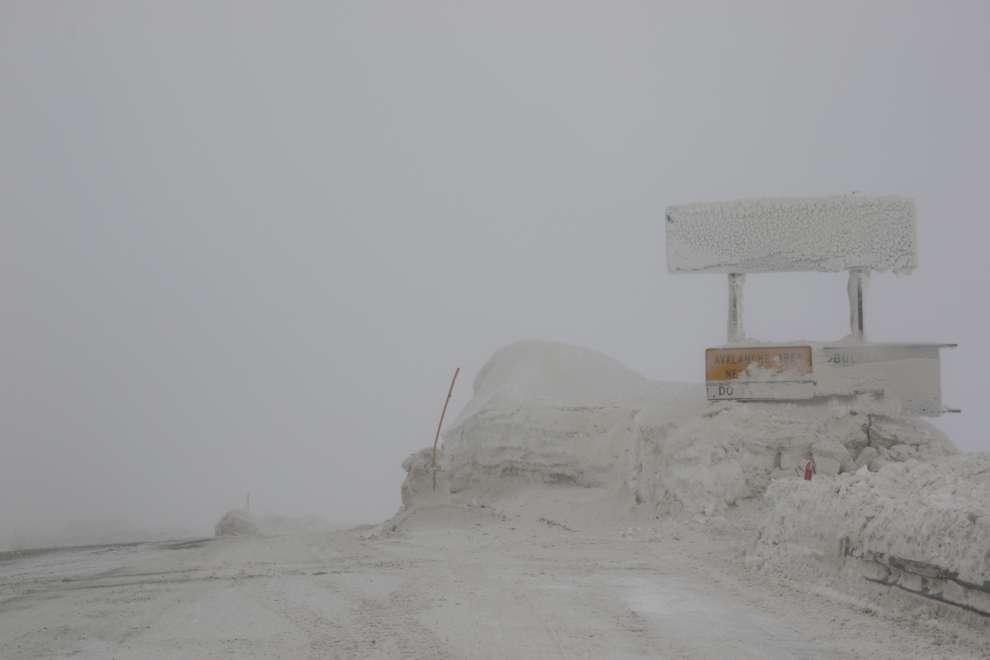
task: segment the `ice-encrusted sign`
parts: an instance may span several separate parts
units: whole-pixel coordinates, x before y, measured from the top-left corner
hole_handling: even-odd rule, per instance
[[[756,273],[806,271],[833,272],[856,269],[908,273],[917,266],[916,210],[913,199],[899,196],[866,196],[855,194],[808,198],[766,198],[669,206],[666,211],[667,265],[669,273]]]
[[[934,416],[954,410],[941,405],[940,350],[953,344],[877,344],[867,341],[864,326],[864,303],[872,270],[909,274],[918,264],[915,202],[909,198],[897,196],[872,197],[854,194],[811,198],[767,198],[669,206],[666,211],[667,267],[670,273],[719,273],[728,275],[728,346],[706,350],[706,383],[709,400],[796,400],[827,396],[849,396],[876,392],[899,403],[900,414]],[[850,335],[837,346],[768,345],[746,339],[743,324],[743,287],[747,273],[808,271],[835,272],[849,270]]]

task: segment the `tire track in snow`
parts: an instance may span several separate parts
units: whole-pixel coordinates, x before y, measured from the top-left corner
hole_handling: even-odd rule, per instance
[[[507,591],[505,582],[491,578],[485,564],[458,561],[454,555],[447,553],[448,565],[463,582],[467,590],[466,598],[471,602],[474,621],[480,637],[488,641],[495,657],[502,659],[527,658],[568,658],[564,649],[552,628],[544,624],[539,610],[524,592],[511,593]]]
[[[398,573],[398,564],[371,553],[366,546],[336,558],[332,572],[317,577],[300,575],[269,582],[261,588],[268,595],[257,594],[273,612],[300,629],[308,640],[308,658],[392,658],[415,659],[426,657],[445,660],[452,657],[445,643],[418,619],[418,615],[426,606],[416,587]],[[381,583],[384,577],[398,581],[396,588],[382,590]]]

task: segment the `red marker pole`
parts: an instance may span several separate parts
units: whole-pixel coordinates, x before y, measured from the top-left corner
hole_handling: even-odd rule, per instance
[[[437,432],[434,447],[431,467],[435,469],[436,449],[443,420],[452,392],[456,378],[459,372],[459,368],[457,368],[454,375],[443,410]]]

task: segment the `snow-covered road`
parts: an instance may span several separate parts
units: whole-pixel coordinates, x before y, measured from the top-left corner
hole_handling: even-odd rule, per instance
[[[953,658],[982,657],[981,632],[948,621],[936,628],[888,618],[822,586],[773,581],[743,569],[733,537],[672,520],[624,532],[609,524],[577,529],[565,509],[556,512],[558,520],[517,507],[512,511],[475,507],[447,507],[414,515],[376,535],[367,529],[315,533],[304,530],[280,536],[207,539],[202,541],[0,554],[0,657],[7,658],[376,658]]]

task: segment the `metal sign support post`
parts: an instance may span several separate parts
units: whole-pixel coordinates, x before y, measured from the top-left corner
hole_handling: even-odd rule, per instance
[[[850,321],[851,333],[856,340],[861,342],[866,340],[864,325],[864,304],[869,284],[871,270],[867,268],[855,268],[849,270],[849,279],[847,288],[849,297],[850,309]]]
[[[743,325],[743,309],[742,304],[743,290],[743,286],[745,282],[745,273],[728,273],[729,299],[728,321],[727,326],[728,343],[732,343],[741,341],[746,338]]]

